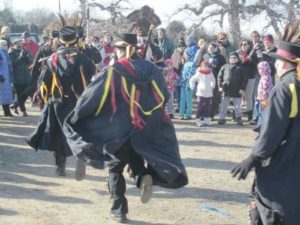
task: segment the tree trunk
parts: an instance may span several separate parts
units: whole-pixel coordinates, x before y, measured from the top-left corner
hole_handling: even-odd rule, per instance
[[[236,48],[239,44],[239,43],[241,36],[240,24],[239,13],[240,12],[238,0],[229,0],[228,6],[229,8],[228,13],[229,31],[229,35],[230,39],[232,42],[232,43]]]
[[[80,9],[83,19],[83,24],[86,24],[87,20],[87,0],[80,0]]]
[[[296,4],[299,4],[299,1],[297,0],[290,0],[288,4],[288,20],[287,22],[289,23],[295,20],[295,18],[297,18],[295,14],[295,10],[294,7],[298,5]]]

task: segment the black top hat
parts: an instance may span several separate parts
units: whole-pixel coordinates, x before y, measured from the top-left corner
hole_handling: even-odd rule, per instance
[[[75,28],[71,26],[66,26],[62,28],[61,28],[59,32],[59,37],[58,39],[59,43],[66,47],[70,46],[68,45],[73,45],[77,43],[78,39],[77,37],[77,33]]]
[[[135,45],[133,46],[137,45],[137,35],[132,33],[121,33],[116,35],[120,38],[120,41],[117,42],[113,45],[116,47],[124,47],[124,48],[129,45]]]
[[[22,33],[22,38],[26,38],[30,37],[30,33],[27,31],[26,31]]]
[[[279,42],[278,48],[276,52],[277,53],[269,53],[269,54],[271,57],[287,61],[289,61],[294,62],[292,61],[300,57],[300,44],[293,43],[289,42],[288,42],[283,41]]]

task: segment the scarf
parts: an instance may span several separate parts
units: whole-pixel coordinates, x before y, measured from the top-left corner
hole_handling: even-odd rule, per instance
[[[209,75],[211,73],[211,69],[204,70],[200,68],[198,71],[200,74],[201,75]]]

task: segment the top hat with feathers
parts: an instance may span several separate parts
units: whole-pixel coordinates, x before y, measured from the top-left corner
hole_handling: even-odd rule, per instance
[[[78,41],[77,33],[75,27],[69,26],[65,26],[59,30],[59,36],[58,40],[60,44],[66,47],[69,47],[71,45],[75,45]]]
[[[300,21],[296,21],[298,22],[291,23],[286,26],[282,39],[279,43],[276,53],[269,53],[270,56],[276,58],[287,61],[297,64],[300,60],[300,28],[299,30]]]

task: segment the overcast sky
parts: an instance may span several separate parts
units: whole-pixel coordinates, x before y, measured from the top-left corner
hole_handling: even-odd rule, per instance
[[[177,9],[185,4],[190,4],[196,6],[199,4],[199,0],[129,0],[133,8],[140,8],[144,5],[148,5],[153,8],[155,12],[161,19],[163,24],[162,27],[167,25],[169,16]],[[27,11],[36,8],[47,8],[54,12],[58,12],[58,0],[0,0],[0,8],[4,6],[4,2],[7,2],[13,9]],[[61,5],[62,11],[73,11],[78,9],[79,4],[79,0],[61,0]],[[262,23],[261,18],[260,18],[255,21],[254,19],[251,24],[255,24],[255,26],[248,23],[244,23],[241,28],[243,33],[250,33],[254,29],[261,30],[258,25]],[[183,22],[189,27],[193,22],[193,21],[198,19],[190,14],[181,14],[171,19],[173,20],[179,20]],[[205,22],[204,26],[206,30],[212,32],[217,32],[222,30],[214,24],[213,25],[212,20]],[[98,17],[100,11],[91,11],[91,17]],[[98,2],[104,3],[111,2],[111,0],[98,0]],[[225,33],[227,29],[226,23],[224,29]]]
[[[167,16],[173,12],[179,7],[186,3],[190,3],[194,1],[188,0],[133,0],[129,0],[133,8],[139,8],[144,5],[148,5],[154,9],[156,13],[160,16],[163,21],[167,19]],[[57,12],[58,10],[58,0],[0,0],[0,2],[3,1],[11,2],[12,8],[18,10],[23,10],[27,11],[34,8],[49,8],[49,10]],[[62,11],[66,10],[68,11],[77,9],[79,5],[79,0],[61,0],[61,5]],[[101,3],[109,2],[111,1],[105,0],[100,0]]]

